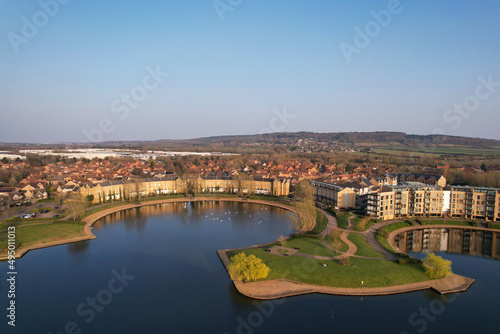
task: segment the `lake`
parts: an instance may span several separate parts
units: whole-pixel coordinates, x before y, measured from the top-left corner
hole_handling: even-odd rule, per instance
[[[496,320],[500,294],[497,282],[500,275],[500,261],[483,258],[441,252],[440,255],[453,261],[453,272],[477,279],[466,293],[443,297],[431,291],[426,291],[383,297],[346,297],[315,294],[288,298],[275,301],[256,301],[241,295],[236,291],[216,253],[218,249],[242,247],[275,240],[280,234],[288,235],[290,218],[287,210],[249,203],[213,202],[194,202],[164,204],[129,210],[108,216],[94,225],[93,231],[97,239],[30,252],[16,262],[18,271],[16,300],[17,314],[15,331],[8,325],[4,314],[0,333],[277,333],[440,333],[444,332],[467,333],[473,332],[500,333],[500,325]],[[0,291],[4,312],[6,307],[6,287],[3,279]],[[2,262],[0,268],[4,278],[7,271],[7,262]],[[421,252],[412,255],[423,256]]]

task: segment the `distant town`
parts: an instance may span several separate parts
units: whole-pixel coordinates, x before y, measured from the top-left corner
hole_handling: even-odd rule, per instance
[[[206,151],[185,151],[101,148],[20,149],[0,152],[0,209],[42,201],[63,200],[73,194],[78,194],[92,204],[119,201],[140,196],[144,197],[177,194],[228,193],[291,196],[295,187],[300,180],[311,180],[318,204],[339,209],[362,209],[367,216],[383,220],[424,216],[491,220],[497,222],[500,218],[499,174],[496,165],[459,164],[451,158],[441,160],[402,155],[398,157],[372,152],[366,148],[333,145],[342,148],[326,157],[318,148],[329,147],[322,140],[316,141],[312,138],[297,139],[296,145],[289,145],[289,150],[266,154],[250,154],[244,150],[234,153],[209,151],[212,147],[208,145]]]

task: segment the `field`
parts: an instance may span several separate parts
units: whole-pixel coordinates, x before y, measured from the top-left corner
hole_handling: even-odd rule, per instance
[[[476,148],[456,146],[424,146],[418,147],[396,146],[391,147],[380,147],[372,148],[370,152],[376,153],[391,154],[395,155],[408,154],[412,154],[419,153],[429,155],[433,155],[437,157],[441,155],[461,155],[484,156],[500,156],[500,148]]]

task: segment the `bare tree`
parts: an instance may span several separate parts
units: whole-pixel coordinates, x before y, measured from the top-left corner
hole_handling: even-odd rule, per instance
[[[87,204],[83,198],[78,194],[71,194],[73,195],[69,196],[66,202],[66,207],[68,211],[68,213],[72,215],[73,216],[73,220],[75,221],[85,213],[85,209],[87,205]]]
[[[200,186],[202,186],[198,183],[199,173],[188,172],[183,175],[183,177],[186,182],[186,193],[195,196],[200,192]]]
[[[250,194],[254,191],[254,187],[253,178],[252,176],[242,172],[238,174],[238,175],[234,177],[237,181],[238,185],[238,195],[242,196],[245,192],[243,191],[246,190],[246,194]]]
[[[278,242],[281,246],[281,248],[282,250],[285,245],[287,240],[287,239],[284,235],[280,235],[279,239],[278,237]]]
[[[291,221],[292,228],[299,233],[304,233],[313,229],[316,223],[316,210],[313,201],[301,201],[296,203],[294,207],[295,209]]]

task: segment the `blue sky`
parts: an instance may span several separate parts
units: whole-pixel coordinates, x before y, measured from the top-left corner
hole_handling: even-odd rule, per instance
[[[216,135],[253,134],[268,130],[329,132],[348,131],[399,131],[418,134],[438,133],[499,139],[500,99],[500,2],[492,0],[476,1],[392,1],[272,0],[94,1],[72,0],[13,1],[0,1],[0,142],[80,142],[102,140],[137,140],[190,138]],[[156,81],[148,74],[156,69],[165,74]],[[357,52],[345,55],[346,45]],[[378,13],[383,20],[376,21],[374,13]],[[285,111],[288,117],[276,118]]]

